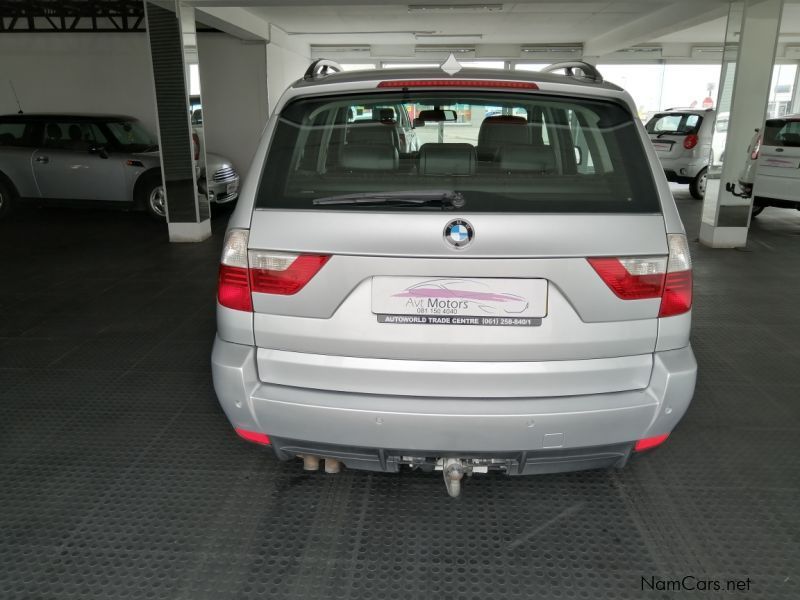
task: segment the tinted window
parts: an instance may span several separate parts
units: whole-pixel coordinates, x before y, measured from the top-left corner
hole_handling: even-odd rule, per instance
[[[647,132],[651,134],[662,134],[685,135],[697,133],[702,122],[702,116],[691,113],[666,113],[656,115],[647,123],[646,128]]]
[[[800,121],[796,120],[775,119],[766,121],[764,139],[764,144],[770,146],[793,147],[800,147]]]
[[[52,121],[45,124],[43,145],[47,148],[82,151],[86,151],[92,147],[107,144],[107,139],[95,124],[85,121]]]
[[[459,192],[466,200],[465,212],[659,212],[660,203],[633,116],[622,106],[611,102],[528,94],[434,92],[422,90],[411,94],[384,93],[297,100],[286,107],[279,117],[264,167],[257,199],[257,208],[326,209],[353,209],[347,205],[314,205],[312,200],[341,195],[404,191],[450,190]],[[420,151],[404,153],[386,106],[393,109],[395,116],[402,110],[414,122]],[[455,121],[424,120],[454,110]],[[359,210],[398,210],[390,206],[360,206]],[[434,210],[419,206],[401,210]]]
[[[137,152],[148,151],[157,149],[157,142],[154,136],[148,132],[140,122],[132,120],[122,120],[118,121],[111,121],[104,123],[115,140],[117,146],[126,151],[131,152]]]
[[[0,122],[0,146],[19,146],[24,144],[26,128],[26,123]]]

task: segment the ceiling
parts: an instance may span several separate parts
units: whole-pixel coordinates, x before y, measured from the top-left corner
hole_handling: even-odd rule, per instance
[[[520,45],[583,44],[585,56],[602,56],[636,45],[682,45],[701,44],[723,44],[729,0],[627,0],[615,1],[573,0],[564,2],[533,0],[476,3],[472,0],[414,0],[410,3],[381,3],[365,0],[293,0],[289,5],[288,0],[183,0],[200,7],[237,7],[247,18],[276,27],[299,43],[319,45],[371,45],[374,53],[377,45],[412,48],[421,45],[517,46],[517,54]],[[782,42],[800,40],[800,0],[787,0],[784,13]]]
[[[380,43],[461,43],[514,44],[537,43],[574,43],[591,39],[599,32],[606,32],[637,20],[665,3],[652,0],[609,2],[524,2],[489,4],[490,9],[481,9],[488,5],[460,3],[464,8],[437,8],[422,10],[410,8],[408,4],[375,5],[327,3],[321,6],[252,6],[248,10],[293,34],[303,34],[317,44],[376,42],[375,35],[381,36]],[[717,0],[698,0],[698,4],[719,5]],[[441,2],[419,5],[430,7],[443,6]],[[415,37],[413,32],[424,32],[424,40]]]

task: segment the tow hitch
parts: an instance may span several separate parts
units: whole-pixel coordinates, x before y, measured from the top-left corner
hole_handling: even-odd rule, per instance
[[[435,470],[441,470],[442,472],[448,494],[452,497],[458,497],[461,492],[461,481],[465,475],[470,476],[474,473],[488,473],[488,464],[481,464],[485,461],[473,460],[466,460],[449,457],[437,459]],[[486,463],[494,462],[490,460]]]

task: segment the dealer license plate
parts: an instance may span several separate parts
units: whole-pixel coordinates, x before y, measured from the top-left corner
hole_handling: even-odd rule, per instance
[[[387,277],[379,276],[372,279],[372,311],[381,323],[397,324],[507,326],[533,326],[541,324],[541,319],[547,315],[547,302],[548,282],[544,279],[456,278],[434,277]]]

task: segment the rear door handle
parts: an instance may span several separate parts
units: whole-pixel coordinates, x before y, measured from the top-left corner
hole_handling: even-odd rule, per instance
[[[36,162],[45,164],[49,162],[49,157],[47,156],[37,156],[35,159]]]

